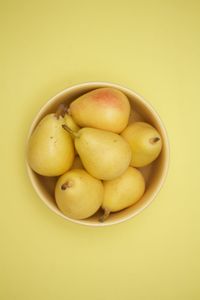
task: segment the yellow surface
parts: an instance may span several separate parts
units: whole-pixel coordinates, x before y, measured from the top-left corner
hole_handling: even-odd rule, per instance
[[[0,299],[5,300],[80,300],[189,300],[200,299],[199,279],[200,275],[200,215],[199,174],[200,152],[199,131],[200,91],[199,87],[200,53],[200,4],[199,0],[181,1],[174,0],[132,1],[70,1],[24,1],[18,0],[10,1],[2,0],[0,14],[1,41],[0,54],[1,148],[1,189],[0,232],[1,241],[0,252]],[[90,228],[68,222],[51,212],[38,198],[28,180],[24,162],[24,147],[29,125],[40,107],[52,96],[64,88],[77,83],[96,80],[109,81],[121,84],[133,89],[150,101],[162,118],[168,131],[171,148],[171,165],[166,183],[159,195],[150,207],[134,219],[118,225],[102,228]]]

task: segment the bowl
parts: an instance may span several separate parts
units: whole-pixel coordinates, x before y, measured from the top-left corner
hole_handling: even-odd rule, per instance
[[[52,211],[67,220],[80,224],[92,226],[104,226],[116,224],[127,220],[134,217],[146,208],[155,198],[162,186],[166,177],[169,163],[169,145],[166,130],[158,114],[150,104],[142,97],[130,89],[117,84],[105,82],[89,82],[85,83],[81,83],[65,89],[46,102],[46,103],[39,111],[35,117],[28,132],[27,143],[28,144],[30,137],[36,126],[44,116],[55,111],[58,105],[64,102],[68,104],[79,96],[91,90],[102,87],[113,87],[119,89],[128,96],[131,106],[130,122],[135,121],[146,121],[155,127],[161,135],[163,143],[162,151],[157,159],[147,167],[139,168],[145,177],[146,185],[146,190],[142,198],[136,203],[130,207],[110,215],[109,218],[102,223],[98,221],[100,212],[98,212],[90,218],[82,220],[78,220],[72,219],[64,215],[57,207],[54,197],[54,190],[56,182],[58,178],[54,177],[44,177],[37,174],[30,168],[26,157],[26,165],[29,177],[33,187],[40,198]]]

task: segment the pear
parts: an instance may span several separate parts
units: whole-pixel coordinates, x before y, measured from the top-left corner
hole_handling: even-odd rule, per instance
[[[72,116],[74,120],[79,126],[84,127],[89,127],[107,130],[112,132],[119,133],[124,130],[128,123],[130,112],[130,104],[127,96],[116,88],[105,87],[96,89],[84,94],[75,100],[71,103],[68,111]]]
[[[142,167],[147,165],[154,161],[157,158],[161,151],[162,147],[162,140],[160,135],[156,129],[152,126],[149,124],[145,122],[136,122],[131,124],[130,124],[121,134],[124,139],[130,144],[132,151],[132,157],[131,166],[138,167]]]
[[[87,172],[98,179],[109,180],[113,179],[121,175],[128,167],[130,163],[132,154],[131,153],[131,149],[129,145],[120,135],[110,132],[98,129],[90,128],[82,128],[76,133],[71,131],[75,138],[75,147],[81,159],[83,165]],[[71,130],[65,125],[62,127],[69,131]]]
[[[70,117],[70,115],[66,113],[64,116],[64,122],[69,128],[75,132],[79,130],[80,128],[74,121],[72,117],[71,115]]]
[[[90,175],[85,171],[80,169],[75,169],[69,171],[63,175],[59,178],[56,184],[55,191],[55,198],[59,209],[67,216],[74,219],[84,219],[89,217],[93,215],[100,207],[102,203],[103,199],[103,185],[101,181],[95,178]]]
[[[143,176],[141,172],[135,168],[129,167],[122,175],[117,178],[113,180],[103,182],[104,188],[104,198],[102,206],[104,210],[104,215],[100,217],[99,221],[103,222],[107,218],[111,212],[115,212],[123,209],[128,207],[132,205],[140,199],[144,193],[145,189],[145,182]]]
[[[39,123],[31,136],[29,141],[27,154],[30,167],[37,173],[44,176],[58,176],[66,172],[72,165],[74,158],[74,147],[71,135],[62,128],[62,124],[64,124],[64,115],[61,114],[62,107],[60,107],[55,114],[53,113],[46,115]]]

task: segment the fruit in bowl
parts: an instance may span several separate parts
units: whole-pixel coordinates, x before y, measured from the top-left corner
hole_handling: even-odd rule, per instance
[[[121,134],[124,139],[130,144],[132,151],[132,155],[131,166],[138,167],[143,167],[149,164],[155,160],[157,158],[161,151],[162,147],[162,140],[160,135],[156,129],[154,127],[147,123],[143,122],[134,122],[125,128],[125,129]]]
[[[75,148],[79,155],[81,160],[84,167],[88,172],[88,173],[96,178],[104,180],[110,180],[115,178],[121,175],[128,167],[130,163],[132,155],[131,153],[131,149],[128,143],[119,135],[108,131],[91,128],[82,128],[79,132],[74,132],[67,126],[64,123],[62,126],[67,132],[71,132],[72,136],[74,136],[75,144]]]
[[[91,127],[106,130],[108,130],[112,132],[119,133],[127,126],[129,118],[130,112],[130,104],[128,99],[126,95],[119,90],[115,88],[104,87],[106,88],[95,89],[89,92],[82,95],[76,99],[70,104],[69,111],[74,120],[79,126],[84,127]]]
[[[73,169],[61,176],[58,180],[56,184],[55,192],[55,196],[56,202],[61,211],[68,216],[72,218],[79,219],[84,219],[89,217],[95,213],[99,209],[102,204],[104,195],[104,191],[102,182],[90,175],[82,169]]]
[[[64,121],[64,116],[60,112],[60,106],[55,114],[49,114],[44,117],[40,122],[30,138],[28,150],[28,160],[31,167],[34,171],[41,175],[46,176],[57,176],[62,174],[68,170],[72,165],[74,158],[74,148],[73,144],[72,139],[69,133],[63,132],[62,125]]]
[[[126,219],[126,213],[146,204],[145,202],[151,189],[156,165],[163,152],[162,148],[164,144],[164,155],[167,148],[164,132],[159,127],[147,113],[141,114],[141,102],[127,90],[115,85],[106,83],[89,83],[80,85],[68,90],[68,97],[63,93],[53,98],[48,109],[43,109],[33,125],[28,139],[27,156],[27,163],[29,174],[39,195],[52,209],[65,218],[79,223],[92,225],[111,224],[115,218],[119,221]]]

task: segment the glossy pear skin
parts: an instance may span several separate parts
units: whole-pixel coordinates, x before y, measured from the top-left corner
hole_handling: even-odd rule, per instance
[[[131,147],[132,151],[132,157],[131,166],[138,167],[142,167],[147,165],[154,161],[157,158],[161,151],[162,147],[162,140],[160,135],[156,129],[154,127],[147,123],[143,122],[136,122],[127,126],[127,127],[121,134],[124,139],[128,142]]]
[[[83,165],[87,172],[98,179],[109,180],[113,179],[121,175],[128,167],[130,163],[131,159],[131,150],[129,145],[120,135],[110,132],[102,130],[91,128],[83,128],[78,132],[78,136],[75,140],[75,147],[81,159]]]
[[[143,176],[141,172],[135,168],[129,167],[122,175],[115,179],[110,181],[104,181],[104,198],[102,208],[110,212],[115,212],[121,210],[134,204],[141,198],[144,193],[145,189],[145,182]]]
[[[74,169],[69,171],[63,175],[59,178],[56,184],[55,191],[55,198],[59,209],[67,216],[74,219],[84,219],[89,217],[93,215],[100,207],[102,203],[103,199],[103,185],[101,181],[95,178],[90,175],[85,171],[80,169]]]
[[[28,161],[31,168],[36,172],[41,175],[46,176],[57,176],[62,174],[66,172],[72,165],[74,158],[74,148],[72,138],[69,133],[65,131],[62,127],[64,120],[61,116],[58,118],[53,114],[49,114],[42,119],[35,129],[29,141],[28,150]]]
[[[81,127],[89,127],[107,130],[112,132],[119,133],[127,126],[129,118],[130,112],[130,105],[127,96],[117,89],[113,88],[106,87],[93,90],[81,96],[74,101],[70,105],[69,112],[72,116],[75,122]]]

